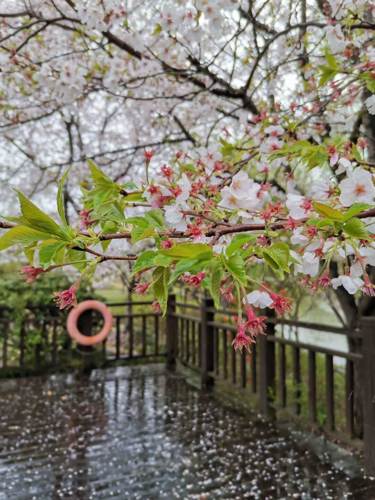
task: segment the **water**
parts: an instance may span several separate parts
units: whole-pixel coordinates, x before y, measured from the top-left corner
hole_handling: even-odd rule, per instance
[[[227,499],[318,499],[375,499],[375,483],[349,478],[332,468],[321,463],[310,453],[300,448],[287,436],[270,424],[238,414],[222,406],[212,396],[190,388],[180,377],[167,374],[161,366],[98,370],[89,377],[61,376],[0,381],[0,499],[106,499]]]

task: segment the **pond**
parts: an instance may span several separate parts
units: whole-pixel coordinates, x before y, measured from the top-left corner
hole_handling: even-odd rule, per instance
[[[65,499],[200,499],[314,499],[375,498],[375,483],[349,478],[328,465],[324,465],[309,452],[301,448],[287,435],[269,423],[237,413],[221,405],[210,395],[192,388],[179,376],[166,373],[161,365],[121,368],[93,371],[90,376],[59,375],[42,378],[15,379],[0,382],[0,500]]]

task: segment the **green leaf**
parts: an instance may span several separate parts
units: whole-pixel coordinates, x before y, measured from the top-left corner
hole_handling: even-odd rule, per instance
[[[10,229],[4,234],[0,238],[0,250],[4,250],[14,245],[18,244],[29,245],[32,243],[37,242],[43,240],[50,239],[51,235],[50,234],[35,230],[26,226],[17,226]]]
[[[133,226],[132,230],[131,231],[131,241],[133,244],[144,239],[145,239],[157,236],[155,230],[151,227],[145,227]]]
[[[186,272],[192,272],[192,270],[196,264],[201,262],[203,262],[198,259],[182,259],[176,264],[174,273],[178,276]]]
[[[128,194],[123,196],[124,201],[129,202],[139,202],[144,200],[143,195],[144,194],[136,192],[134,193],[130,193]]]
[[[313,206],[316,212],[325,217],[332,220],[343,221],[344,219],[344,215],[339,211],[329,206],[322,203],[317,202],[313,202]]]
[[[369,234],[363,221],[357,218],[350,218],[343,226],[343,230],[347,235],[360,239],[367,239],[369,238]]]
[[[320,87],[324,86],[327,82],[331,80],[336,76],[337,72],[337,71],[333,69],[328,66],[320,66],[320,74],[319,85]]]
[[[134,265],[133,270],[133,274],[135,274],[146,269],[148,269],[154,266],[154,260],[157,254],[157,252],[152,250],[146,250],[139,255]]]
[[[86,267],[86,263],[81,261],[87,260],[86,259],[86,253],[78,250],[71,249],[67,249],[65,255],[65,261],[68,262],[76,268],[80,272],[84,271]],[[93,269],[95,269],[94,266]]]
[[[66,244],[60,241],[52,240],[47,240],[43,242],[39,249],[39,261],[41,266],[45,268],[52,264],[54,261],[54,257],[58,251],[66,247]]]
[[[286,272],[289,272],[289,264],[290,252],[289,247],[287,244],[280,242],[274,244],[268,249],[271,254],[273,258],[278,264],[281,269]]]
[[[220,260],[215,260],[211,267],[208,281],[210,293],[214,301],[216,308],[219,308],[221,304],[220,286],[223,275],[223,271]]]
[[[144,216],[147,221],[152,225],[157,227],[160,229],[164,227],[164,221],[163,212],[159,209],[155,209],[148,212],[146,212]]]
[[[263,250],[263,257],[266,262],[272,269],[277,270],[279,269],[279,266],[277,262],[267,250]]]
[[[133,268],[133,274],[149,269],[156,266],[161,267],[169,267],[173,260],[172,258],[165,256],[154,250],[147,250],[142,252],[137,259]]]
[[[328,67],[334,70],[338,71],[340,68],[338,62],[333,54],[329,49],[330,48],[326,47],[325,52],[325,58],[327,62]]]
[[[337,60],[328,47],[325,50],[325,59],[327,64],[319,67],[321,74],[319,84],[321,86],[325,85],[328,81],[334,78],[336,74],[340,72],[340,66]]]
[[[363,203],[356,203],[350,207],[344,214],[344,220],[346,221],[362,212],[371,208],[371,205]]]
[[[173,258],[157,253],[157,254],[154,260],[154,264],[155,266],[170,267],[173,262]]]
[[[234,279],[238,281],[241,285],[246,285],[247,281],[247,277],[245,267],[245,262],[241,256],[237,254],[235,254],[228,259],[224,259],[225,266]]]
[[[172,248],[168,249],[161,249],[160,252],[161,253],[168,256],[178,260],[182,259],[205,258],[210,258],[212,255],[212,248],[208,245],[200,243],[184,243],[180,244],[175,244]]]
[[[62,222],[65,227],[68,227],[68,224],[65,212],[64,193],[64,186],[69,172],[69,168],[63,175],[60,180],[58,184],[57,201],[57,206],[59,215]]]
[[[288,245],[284,243],[280,242],[281,243],[274,243],[271,247],[263,249],[263,258],[272,269],[277,273],[281,280],[284,276],[284,272],[289,273],[289,267],[290,253]]]
[[[373,73],[369,72],[363,72],[359,77],[360,79],[364,81],[367,88],[371,93],[375,93],[375,79]]]
[[[196,167],[191,163],[186,164],[182,163],[179,163],[180,172],[183,173],[195,173],[196,171]]]
[[[168,287],[169,273],[169,269],[164,267],[157,267],[153,273],[153,282],[152,287],[154,294],[160,305],[163,315],[165,315],[167,307],[168,295]]]
[[[90,159],[87,162],[90,170],[91,176],[95,185],[103,187],[112,188],[115,186],[118,191],[120,189],[118,185],[112,181],[112,179],[107,176],[95,163],[95,162]]]
[[[228,142],[223,139],[220,139],[221,145],[221,150],[220,150],[222,155],[228,157],[226,156],[231,156],[232,154],[235,150],[235,145]]]
[[[311,218],[313,219],[309,219],[306,224],[308,225],[312,225],[318,228],[322,228],[332,226],[335,224],[333,220],[326,218],[321,219],[317,219]]]
[[[33,265],[35,252],[36,248],[36,243],[34,242],[28,246],[24,247],[24,253],[30,265]]]
[[[309,168],[314,168],[314,167],[323,165],[327,162],[328,158],[328,154],[325,146],[320,144],[316,145],[312,144],[305,140],[301,140],[294,143],[286,145],[276,151],[270,155],[271,159],[288,156],[302,162],[306,163]]]
[[[157,236],[157,233],[155,231],[155,223],[152,223],[151,220],[152,219],[148,220],[144,217],[131,217],[125,220],[127,223],[132,225],[131,236],[131,240],[133,244],[143,239]]]
[[[229,257],[239,249],[245,244],[250,242],[254,242],[256,240],[256,236],[251,234],[247,234],[245,233],[243,234],[239,234],[235,235],[230,243],[226,249],[225,253]]]
[[[130,217],[126,219],[126,223],[128,224],[140,226],[145,228],[150,226],[150,222],[146,219],[144,217],[136,216],[134,217]]]
[[[60,239],[69,240],[69,238],[67,234],[52,218],[42,211],[33,203],[21,192],[17,191],[21,209],[23,224],[28,226],[33,229],[43,232],[49,233],[50,237],[52,235],[56,236]]]
[[[128,181],[121,185],[121,189],[125,189],[127,191],[134,191],[138,189],[137,185],[132,181]]]
[[[118,226],[115,221],[107,220],[101,223],[101,229],[103,234],[112,233],[116,232],[118,228]]]

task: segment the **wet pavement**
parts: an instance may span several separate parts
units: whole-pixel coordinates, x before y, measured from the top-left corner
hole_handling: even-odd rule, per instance
[[[188,386],[181,378],[168,374],[159,366],[147,367],[121,368],[96,371],[90,377],[58,375],[47,378],[30,378],[0,382],[0,499],[108,499],[246,499],[375,499],[375,482],[353,479],[320,462],[310,453],[300,448],[287,436],[267,422],[255,422],[222,406],[210,396]]]

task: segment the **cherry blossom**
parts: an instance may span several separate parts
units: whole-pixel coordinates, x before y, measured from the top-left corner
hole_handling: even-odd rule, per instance
[[[375,115],[375,95],[373,95],[369,97],[365,100],[365,103],[369,112],[373,115]]]
[[[77,296],[76,298],[77,287],[76,285],[72,285],[69,289],[60,292],[56,292],[54,295],[55,297],[55,301],[59,308],[60,309],[67,309],[69,308],[77,305]]]
[[[320,261],[318,257],[314,253],[310,252],[305,252],[301,258],[295,255],[299,262],[296,266],[296,271],[300,273],[306,274],[312,277],[316,276],[318,274],[319,270]]]
[[[187,273],[182,278],[185,283],[194,287],[198,287],[206,276],[206,273],[204,272],[200,272],[195,275],[194,275]]]
[[[26,266],[22,267],[21,272],[24,276],[26,280],[27,283],[31,283],[35,281],[41,274],[45,272],[43,268],[31,266]]]
[[[338,277],[331,280],[331,283],[334,289],[336,289],[340,286],[343,286],[347,292],[351,295],[353,295],[364,285],[364,281],[360,278],[346,275],[343,275]]]
[[[273,309],[274,309],[277,315],[282,316],[291,311],[292,307],[292,301],[286,295],[279,293],[281,294],[273,293],[275,292],[270,292],[270,296],[272,300],[272,304],[269,306]]]
[[[255,290],[254,291],[246,295],[246,297],[244,300],[245,303],[253,305],[254,307],[263,308],[269,307],[273,302],[273,300],[270,295],[266,292]]]
[[[297,220],[305,218],[309,213],[312,207],[311,202],[303,196],[293,193],[288,193],[286,203],[289,213],[292,218]]]
[[[148,289],[149,289],[150,284],[148,283],[139,283],[135,286],[135,290],[134,288],[135,293],[142,295],[146,294]]]
[[[373,202],[375,195],[375,188],[373,182],[373,175],[369,172],[358,166],[353,172],[349,174],[347,178],[340,182],[339,187],[341,192],[340,197],[340,201],[344,207],[348,207],[358,202],[371,203]]]
[[[237,333],[232,343],[233,346],[235,350],[237,350],[242,351],[244,347],[246,350],[250,351],[250,345],[255,342],[254,341],[250,336],[246,335],[246,331],[247,325],[243,322],[239,322],[237,328]]]

